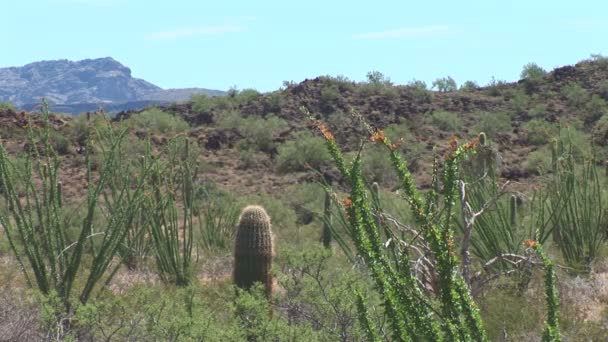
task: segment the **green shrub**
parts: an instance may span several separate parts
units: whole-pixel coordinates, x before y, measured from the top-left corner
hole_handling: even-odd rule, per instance
[[[577,83],[573,82],[569,82],[568,84],[561,88],[561,95],[566,99],[568,104],[572,107],[576,109],[580,109],[589,99],[589,93],[582,86]]]
[[[12,103],[4,101],[0,101],[0,110],[11,110],[15,111],[16,109],[14,105]]]
[[[274,137],[280,132],[287,129],[288,125],[286,121],[273,115],[269,115],[265,118],[250,116],[242,119],[238,127],[238,131],[243,135],[249,144],[251,146],[258,150],[265,152],[270,152],[275,148]]]
[[[314,136],[308,132],[301,132],[296,135],[293,140],[288,141],[278,147],[278,154],[276,160],[276,166],[278,171],[282,173],[301,171],[305,171],[309,167],[316,169],[325,164],[331,159],[325,147],[322,139]]]
[[[149,108],[130,117],[126,122],[128,125],[136,129],[143,129],[150,132],[159,133],[179,133],[187,131],[189,128],[189,124],[179,117],[173,114],[168,113],[158,108]]]
[[[397,97],[398,95],[397,89],[393,85],[393,84],[388,77],[384,76],[381,72],[377,71],[371,71],[367,73],[367,82],[360,88],[363,95],[366,96],[377,95],[386,97],[391,99]]]
[[[551,138],[556,136],[558,132],[557,126],[553,124],[541,119],[535,119],[530,121],[529,121],[522,126],[522,132],[528,143],[535,145],[540,145],[545,144],[549,142]]]
[[[498,133],[510,132],[511,128],[511,117],[505,112],[480,112],[478,122],[474,127],[474,132],[479,133],[484,132],[489,135],[492,136]]]
[[[419,80],[414,79],[410,81],[409,81],[407,85],[409,87],[414,88],[418,90],[424,90],[424,91],[428,90],[428,88],[426,82]]]
[[[552,168],[551,151],[548,146],[544,146],[539,149],[529,153],[525,161],[523,166],[526,171],[531,173],[536,174],[542,175],[548,173]]]
[[[595,124],[592,131],[593,137],[593,141],[597,144],[601,146],[608,146],[608,114],[604,114]]]
[[[332,110],[336,104],[341,95],[337,85],[333,84],[329,84],[322,87],[320,94],[320,101],[321,105],[324,109],[324,113]]]
[[[431,123],[435,126],[444,131],[455,132],[461,130],[463,125],[461,120],[456,113],[440,110],[433,112],[430,116]]]
[[[528,111],[528,114],[533,118],[540,118],[544,117],[548,114],[548,110],[547,105],[543,103],[539,103],[533,107]]]
[[[493,75],[490,81],[486,86],[487,91],[490,96],[500,96],[505,89],[508,83],[506,81],[502,80],[497,80]]]
[[[546,74],[546,71],[535,63],[529,63],[525,65],[524,66],[520,75],[520,78],[524,80],[536,82],[542,81],[542,80]]]
[[[608,105],[606,101],[598,95],[593,94],[589,101],[585,106],[585,114],[583,118],[586,123],[592,123],[596,121],[600,118],[605,114],[608,113]]]
[[[282,93],[280,92],[271,92],[273,93],[269,93],[264,96],[264,107],[265,111],[269,113],[273,113],[277,114],[280,113],[284,102],[284,97]]]
[[[432,87],[437,89],[440,92],[452,92],[458,90],[456,82],[452,77],[448,76],[447,77],[441,78],[436,79],[432,84]]]
[[[229,110],[233,109],[233,103],[228,96],[214,96],[212,97],[205,94],[201,94],[192,96],[191,100],[193,104],[193,110],[197,112],[206,113],[212,113],[215,109],[220,111],[225,110]]]
[[[519,88],[515,88],[511,93],[512,96],[509,103],[510,103],[511,107],[516,113],[517,114],[524,112],[527,108],[530,101],[530,97],[526,94],[524,90]]]
[[[469,80],[467,81],[466,81],[461,85],[460,90],[466,92],[471,92],[475,91],[479,89],[479,86],[477,82],[475,81]]]

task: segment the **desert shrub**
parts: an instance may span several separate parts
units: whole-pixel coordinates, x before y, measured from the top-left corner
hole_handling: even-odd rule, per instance
[[[368,300],[369,305],[380,305],[378,298],[370,290],[369,281],[361,273],[354,270],[341,258],[333,257],[331,251],[323,248],[319,245],[307,248],[303,251],[297,251],[292,248],[281,250],[277,261],[279,273],[278,282],[285,290],[285,295],[281,296],[278,306],[287,312],[288,319],[293,322],[309,322],[322,334],[321,341],[365,341],[364,333],[360,327],[355,299],[353,295],[353,290],[363,292],[370,296]],[[371,319],[375,324],[383,319],[381,310],[375,312]],[[340,272],[334,272],[338,269],[344,270]]]
[[[585,113],[583,118],[586,123],[592,123],[596,121],[600,118],[606,113],[608,112],[608,105],[606,101],[598,95],[593,94],[589,101],[585,105]]]
[[[270,113],[274,113],[276,114],[280,113],[282,107],[284,102],[284,97],[282,93],[278,92],[271,92],[273,93],[269,93],[264,96],[264,108],[266,112]]]
[[[569,82],[568,84],[563,87],[560,92],[570,106],[576,109],[580,109],[589,99],[589,93],[582,86],[577,83],[573,82]]]
[[[256,99],[262,95],[256,90],[254,89],[244,89],[240,91],[236,91],[236,93],[234,97],[234,102],[238,105],[240,105],[248,103],[255,100]]]
[[[461,130],[463,125],[461,120],[456,113],[440,110],[433,112],[430,117],[431,124],[435,126],[444,131],[455,132]]]
[[[409,81],[407,85],[409,87],[414,88],[418,90],[424,90],[424,91],[428,90],[428,87],[425,81],[419,80],[414,79],[410,81]]]
[[[608,100],[608,80],[603,80],[598,83],[598,87],[597,91],[600,96],[605,100]]]
[[[51,142],[51,143],[54,149],[57,153],[61,155],[65,155],[69,153],[71,148],[70,142],[64,134],[60,132],[54,131],[53,130],[50,136]]]
[[[12,103],[4,101],[0,101],[0,110],[5,110],[9,109],[15,111],[16,109],[14,105]]]
[[[428,88],[427,84],[423,81],[414,79],[407,83],[407,85],[412,92],[414,98],[419,101],[425,102],[429,102],[432,100],[433,94]]]
[[[541,119],[535,119],[529,121],[522,126],[522,131],[524,136],[529,143],[535,145],[540,145],[545,144],[549,142],[551,138],[556,136],[558,132],[557,126],[553,124]]]
[[[276,166],[278,171],[282,173],[300,171],[304,171],[309,168],[317,169],[329,161],[330,157],[324,146],[323,139],[314,136],[308,132],[301,132],[296,135],[293,140],[288,141],[278,147],[278,154],[276,158]]]
[[[477,82],[476,81],[468,80],[461,85],[460,90],[466,92],[471,92],[475,91],[479,89],[479,86]]]
[[[487,91],[489,96],[500,96],[505,89],[507,85],[507,82],[503,80],[498,80],[493,76],[489,82],[486,86]]]
[[[198,94],[191,97],[192,102],[194,111],[204,113],[212,113],[213,111],[234,110],[234,97],[230,98],[229,96],[209,96],[205,94]]]
[[[552,166],[551,151],[548,146],[544,146],[536,150],[529,153],[524,162],[523,166],[525,171],[535,174],[546,174],[552,170]]]
[[[360,89],[364,96],[378,95],[383,96],[390,98],[395,98],[398,94],[397,89],[393,87],[393,84],[390,79],[378,71],[371,71],[367,73],[367,80]]]
[[[528,111],[528,114],[533,118],[541,118],[546,116],[548,112],[548,110],[547,105],[543,103],[539,103],[533,107]]]
[[[527,108],[530,101],[530,97],[526,94],[524,90],[519,88],[515,88],[511,93],[511,98],[509,103],[511,107],[515,112],[517,114],[524,112]]]
[[[452,92],[458,90],[456,82],[451,76],[446,76],[448,77],[440,78],[436,79],[432,84],[432,87],[437,89],[440,92]]]
[[[363,165],[362,172],[368,182],[376,182],[385,187],[392,187],[397,183],[397,175],[392,171],[390,161],[386,158],[384,149],[377,146],[369,146],[367,149],[363,157],[364,164]]]
[[[591,54],[590,57],[590,61],[596,63],[601,70],[608,70],[608,57],[605,56],[601,54]]]
[[[331,112],[334,107],[339,99],[341,95],[337,85],[333,84],[325,84],[322,88],[320,94],[320,101],[321,105],[325,112]]]
[[[546,74],[546,71],[541,67],[535,63],[529,63],[525,65],[524,66],[520,74],[520,78],[527,81],[538,82],[542,81],[542,80]]]
[[[235,129],[243,136],[244,140],[241,144],[241,149],[251,149],[266,152],[271,152],[275,147],[274,139],[278,133],[286,129],[288,125],[286,121],[273,115],[268,115],[264,118],[252,115],[244,117],[236,111],[227,111],[217,115],[216,121],[217,127],[224,129]]]
[[[150,132],[159,133],[179,133],[187,131],[189,127],[188,123],[184,121],[181,117],[166,112],[158,108],[150,108],[132,116],[126,120],[126,124],[136,129],[143,129]]]
[[[491,136],[497,133],[502,133],[507,132],[511,130],[511,118],[508,113],[504,112],[480,112],[478,122],[474,127],[474,131],[478,133],[484,132]]]
[[[595,124],[592,131],[593,137],[593,141],[597,144],[601,146],[608,146],[608,114],[604,114]]]

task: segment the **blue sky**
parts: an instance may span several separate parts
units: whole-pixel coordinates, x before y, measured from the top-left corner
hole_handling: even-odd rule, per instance
[[[143,78],[164,88],[195,87],[226,89],[232,86],[268,91],[278,89],[284,80],[299,81],[321,75],[344,75],[355,80],[364,80],[368,70],[379,70],[395,82],[403,84],[415,78],[430,83],[434,79],[450,75],[460,84],[469,79],[485,85],[492,77],[512,81],[517,79],[524,63],[534,62],[547,69],[575,63],[593,53],[608,54],[608,2],[599,0],[557,1],[533,0],[485,1],[321,1],[313,0],[293,2],[286,1],[120,0],[20,0],[3,2],[0,35],[3,47],[0,57],[0,67],[23,65],[33,61],[65,58],[73,60],[111,56],[131,68],[135,77]]]

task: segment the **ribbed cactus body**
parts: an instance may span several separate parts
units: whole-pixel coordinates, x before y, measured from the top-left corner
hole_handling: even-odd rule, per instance
[[[264,286],[268,297],[272,292],[272,277],[271,273],[272,261],[274,254],[273,249],[271,225],[270,218],[262,206],[248,206],[242,210],[237,229],[235,248],[234,275],[233,275],[235,284],[241,288],[249,288],[256,282],[261,282]]]

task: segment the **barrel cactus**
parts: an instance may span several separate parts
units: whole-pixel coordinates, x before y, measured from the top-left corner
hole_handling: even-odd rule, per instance
[[[246,289],[250,288],[255,282],[261,282],[264,286],[267,297],[271,295],[273,288],[271,271],[272,261],[274,255],[270,217],[266,212],[264,208],[260,206],[250,205],[243,209],[240,216],[237,230],[235,248],[234,275],[233,273],[234,282],[238,287]]]

